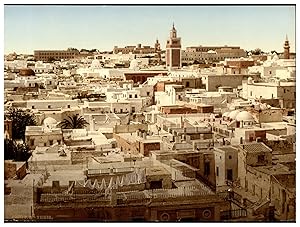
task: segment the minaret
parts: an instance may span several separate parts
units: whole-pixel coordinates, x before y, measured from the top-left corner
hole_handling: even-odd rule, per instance
[[[155,52],[157,54],[157,58],[159,58],[159,62],[161,62],[161,51],[160,44],[158,40],[158,37],[156,40],[155,46],[154,44]]]
[[[177,30],[175,29],[174,22],[171,30],[170,31],[170,36],[168,40],[167,39],[166,50],[166,66],[169,68],[181,68],[181,38],[177,37]]]
[[[288,38],[286,34],[286,39],[284,45],[284,59],[290,59],[290,48]]]

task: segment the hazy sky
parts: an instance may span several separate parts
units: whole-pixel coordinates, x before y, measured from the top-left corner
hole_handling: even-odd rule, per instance
[[[235,45],[247,50],[259,48],[265,51],[277,50],[282,53],[285,37],[287,33],[291,47],[291,51],[295,52],[295,6],[62,6],[56,5],[32,6],[28,5],[20,6],[5,6],[4,8],[4,41],[5,53],[15,52],[20,53],[32,53],[36,49],[65,49],[69,47],[90,49],[95,48],[101,51],[107,50],[111,51],[115,45],[122,47],[126,45],[135,45],[139,43],[153,46],[157,37],[160,41],[162,48],[165,49],[166,41],[174,21],[177,33],[182,40],[182,47],[202,45]]]

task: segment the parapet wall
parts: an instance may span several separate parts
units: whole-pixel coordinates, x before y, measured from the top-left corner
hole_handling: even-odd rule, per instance
[[[114,129],[113,127],[113,132],[116,133],[126,133],[137,132],[135,131],[140,130],[147,131],[148,129],[148,125],[146,124],[133,124],[129,125],[115,125]]]

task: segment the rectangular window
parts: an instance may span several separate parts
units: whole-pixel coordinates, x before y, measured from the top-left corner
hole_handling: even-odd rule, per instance
[[[30,139],[30,146],[34,146],[34,139]]]
[[[265,155],[258,155],[258,163],[263,163],[265,160]]]
[[[150,92],[147,92],[147,96],[151,95],[150,94]]]
[[[70,105],[66,106],[69,108],[70,108]]]
[[[61,144],[61,140],[57,140],[58,145],[60,145]]]
[[[216,176],[219,176],[219,167],[216,167]]]
[[[53,146],[53,140],[49,140],[50,147],[52,144]]]
[[[150,184],[150,189],[161,189],[162,187],[162,180],[158,181],[151,181]]]
[[[51,105],[48,105],[48,109],[51,109]]]
[[[232,181],[233,179],[233,174],[232,169],[227,169],[227,180]]]
[[[205,162],[204,169],[204,175],[208,176],[210,173],[210,162]]]

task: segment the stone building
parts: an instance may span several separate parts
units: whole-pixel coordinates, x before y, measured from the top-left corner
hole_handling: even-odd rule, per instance
[[[135,45],[137,46],[126,46],[122,48],[122,47],[115,46],[113,49],[113,53],[116,54],[122,53],[123,54],[131,54],[129,53],[136,54],[150,54],[159,53],[160,51],[160,45],[158,40],[156,40],[156,42],[154,45],[154,47],[148,46],[143,46],[140,44]]]
[[[37,146],[42,147],[48,147],[53,145],[57,143],[59,145],[63,143],[63,136],[61,128],[55,128],[58,123],[54,118],[48,117],[43,121],[43,125],[41,126],[26,126],[25,136],[25,140],[31,150],[34,150]]]
[[[243,84],[243,98],[250,100],[269,99],[277,99],[279,100],[279,104],[281,108],[291,108],[289,109],[295,108],[296,101],[296,86],[295,82],[285,82],[281,81],[271,82],[264,82],[254,83],[253,80],[249,79],[247,83],[246,80]]]
[[[160,150],[160,145],[161,141],[159,137],[156,137],[149,135],[149,132],[143,130],[139,130],[136,132],[126,133],[122,133],[114,134],[114,138],[116,139],[117,145],[120,149],[126,153],[135,154],[141,154],[145,156],[149,156],[149,152],[152,150]]]
[[[45,61],[67,59],[72,59],[76,58],[79,54],[79,51],[77,50],[67,49],[69,50],[35,50],[34,53],[34,57],[36,61]]]
[[[196,61],[199,62],[217,62],[225,60],[227,58],[235,58],[246,57],[246,52],[242,49],[239,48],[241,47],[227,46],[199,46],[197,47],[187,47],[186,50],[182,51],[182,62],[187,63],[192,63]]]
[[[66,181],[53,180],[50,182],[41,180],[34,185],[34,200],[33,209],[35,217],[42,220],[48,219],[52,220],[89,221],[207,221],[221,221],[224,211],[230,210],[230,202],[221,197],[199,182],[192,179],[181,177],[181,181],[185,178],[185,184],[179,181],[174,183],[173,175],[168,169],[166,165],[154,160],[150,161],[136,161],[134,166],[129,163],[112,163],[102,164],[103,168],[94,167],[93,169],[89,168],[86,172],[88,178],[83,180],[82,178]]]
[[[238,176],[238,149],[232,146],[223,146],[221,147],[216,147],[214,148],[215,160],[216,184],[217,188],[220,188],[230,184],[231,183],[237,180]]]

